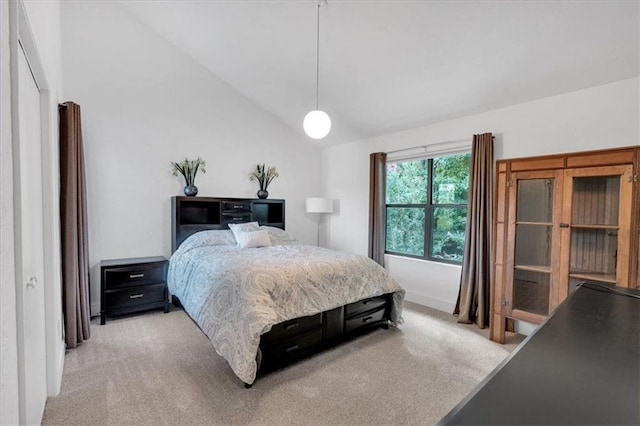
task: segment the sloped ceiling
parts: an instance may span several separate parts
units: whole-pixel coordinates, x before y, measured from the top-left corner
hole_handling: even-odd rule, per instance
[[[383,1],[329,0],[328,6],[320,8],[320,107],[332,117],[333,131],[317,144],[329,145],[368,138],[404,129],[639,76],[639,1]],[[306,113],[315,107],[316,3],[311,0],[275,1],[144,1],[124,0],[120,4],[139,19],[247,97],[295,130],[302,133],[302,121]]]

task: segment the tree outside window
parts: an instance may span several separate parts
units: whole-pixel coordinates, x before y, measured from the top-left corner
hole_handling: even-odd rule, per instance
[[[387,163],[386,192],[386,252],[406,256],[451,263],[460,263],[463,259],[469,183],[470,153],[427,159]]]

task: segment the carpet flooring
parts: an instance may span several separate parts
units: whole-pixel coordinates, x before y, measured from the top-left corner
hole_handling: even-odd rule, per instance
[[[75,349],[67,351],[60,395],[48,399],[43,418],[43,425],[247,424],[297,425],[308,424],[435,424],[508,355],[524,337],[510,334],[506,345],[499,345],[488,340],[488,330],[480,330],[475,326],[457,324],[452,315],[407,302],[404,313],[405,323],[398,328],[381,329],[286,368],[259,378],[251,389],[245,389],[222,358],[218,356],[206,337],[182,310],[174,309],[168,314],[157,311],[110,320],[103,326],[92,323],[92,338]]]

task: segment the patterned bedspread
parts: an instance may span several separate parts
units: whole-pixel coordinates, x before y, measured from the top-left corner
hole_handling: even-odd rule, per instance
[[[257,248],[240,248],[233,244],[233,237],[229,231],[208,231],[195,234],[185,241],[170,259],[168,282],[169,291],[180,299],[186,311],[209,338],[217,352],[226,359],[234,372],[244,382],[250,384],[255,380],[257,370],[256,357],[261,335],[269,331],[273,325],[290,319],[311,315],[372,296],[394,292],[391,321],[395,326],[402,322],[401,314],[404,291],[381,266],[367,257],[291,242]]]

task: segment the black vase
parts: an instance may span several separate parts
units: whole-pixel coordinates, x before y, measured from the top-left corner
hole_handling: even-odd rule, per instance
[[[269,194],[267,190],[262,190],[262,189],[257,192],[257,194],[258,198],[262,199],[266,199],[267,198]]]
[[[196,196],[198,192],[198,188],[194,185],[188,185],[184,187],[184,194],[187,196]]]

